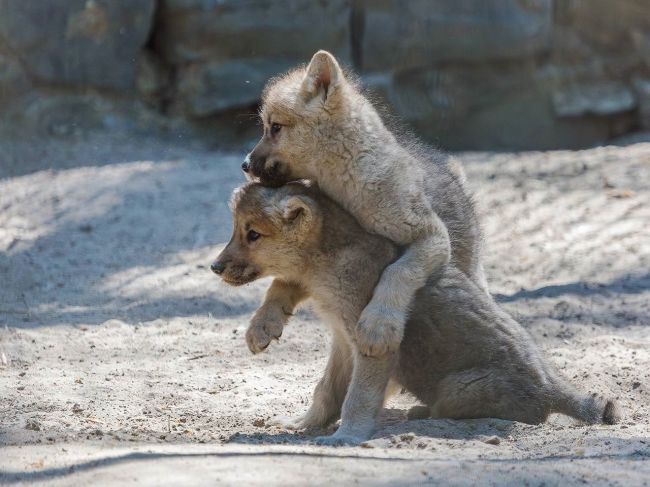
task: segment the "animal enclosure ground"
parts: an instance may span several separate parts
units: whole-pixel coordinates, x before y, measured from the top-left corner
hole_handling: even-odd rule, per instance
[[[308,435],[285,432],[267,424],[273,416],[303,413],[325,363],[329,340],[326,327],[305,310],[296,315],[280,340],[259,356],[250,355],[244,341],[244,331],[269,282],[265,281],[230,289],[209,272],[209,264],[230,236],[231,224],[227,203],[232,189],[243,181],[239,168],[242,157],[149,139],[93,135],[73,143],[49,141],[36,147],[29,141],[13,140],[0,146],[0,424],[0,483],[18,484],[36,481],[54,485],[132,483],[159,485],[210,480],[245,484],[420,483],[472,484],[478,481],[555,485],[576,482],[643,486],[650,474],[650,143],[573,152],[460,155],[476,198],[486,237],[485,259],[490,288],[505,309],[522,322],[561,371],[582,388],[611,394],[619,399],[625,419],[616,426],[583,426],[559,415],[537,426],[488,419],[467,421],[404,420],[413,400],[405,393],[389,401],[376,436],[361,447],[332,449],[310,445]]]

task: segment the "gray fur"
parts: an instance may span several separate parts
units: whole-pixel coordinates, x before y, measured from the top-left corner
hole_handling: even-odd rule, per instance
[[[427,278],[450,261],[487,291],[487,285],[480,261],[480,237],[472,203],[463,186],[462,168],[441,154],[405,137],[397,137],[385,124],[373,105],[344,74],[335,58],[327,51],[318,51],[306,68],[294,70],[270,82],[264,91],[260,114],[264,127],[264,134],[243,165],[249,175],[268,185],[277,186],[290,180],[307,179],[317,183],[322,191],[353,215],[366,231],[383,236],[402,248],[399,257],[385,268],[366,307],[360,315],[355,333],[357,346],[364,355],[377,356],[399,350],[410,305],[417,290],[426,283]]]
[[[454,419],[492,417],[534,423],[544,422],[550,413],[559,412],[589,423],[613,423],[619,419],[615,402],[578,392],[549,364],[526,331],[500,308],[478,285],[452,263],[442,267],[414,297],[399,352],[370,357],[363,355],[356,345],[355,328],[358,317],[371,297],[382,272],[398,255],[397,247],[385,238],[365,232],[351,215],[316,189],[295,183],[270,191],[254,184],[240,190],[241,207],[281,208],[288,197],[301,196],[303,202],[308,202],[309,224],[281,223],[280,237],[288,242],[281,252],[273,252],[280,261],[291,254],[292,265],[271,274],[276,278],[247,335],[251,351],[265,350],[270,340],[264,330],[264,316],[271,316],[280,305],[284,313],[291,313],[300,299],[311,298],[319,315],[332,329],[333,345],[326,371],[315,391],[313,403],[305,416],[284,425],[299,428],[323,427],[341,415],[341,425],[333,436],[319,439],[323,444],[354,443],[368,438],[372,433],[376,416],[382,406],[388,381],[392,379],[406,388],[429,407],[429,416]],[[296,267],[296,258],[299,262],[300,273],[290,274]],[[272,212],[263,218],[277,221]],[[282,263],[275,261],[274,269],[282,269]],[[239,211],[236,204],[234,210],[236,219]]]

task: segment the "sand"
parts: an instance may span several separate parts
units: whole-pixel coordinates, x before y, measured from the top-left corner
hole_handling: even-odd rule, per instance
[[[359,447],[326,448],[310,444],[310,435],[287,432],[266,424],[273,416],[303,413],[326,360],[329,338],[326,326],[307,310],[296,315],[280,340],[259,356],[251,356],[243,340],[248,321],[270,281],[266,280],[239,288],[228,287],[209,272],[208,266],[230,236],[231,222],[227,203],[231,190],[243,180],[238,168],[243,154],[224,154],[177,142],[94,134],[79,140],[49,141],[35,145],[27,139],[2,144],[0,154],[0,483],[63,485],[177,485],[182,482],[257,485],[416,484],[647,485],[650,479],[650,143],[582,151],[459,155],[475,193],[486,237],[485,262],[491,290],[504,308],[529,330],[553,363],[583,389],[617,396],[625,416],[621,425],[587,427],[559,415],[538,426],[489,419],[466,421],[428,420],[406,421],[405,412],[415,401],[405,393],[389,401],[373,438]]]

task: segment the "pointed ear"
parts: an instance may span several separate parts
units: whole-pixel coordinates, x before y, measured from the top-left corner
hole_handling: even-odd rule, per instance
[[[321,96],[324,101],[339,89],[343,79],[343,73],[337,61],[332,54],[326,51],[322,50],[314,54],[307,68],[307,71],[303,80],[301,90],[306,100],[310,100],[317,96]]]
[[[299,222],[308,223],[312,220],[314,209],[314,202],[309,197],[303,196],[289,196],[282,201],[283,218],[289,223]]]

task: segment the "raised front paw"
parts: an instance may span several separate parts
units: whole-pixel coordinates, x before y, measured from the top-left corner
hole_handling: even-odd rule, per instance
[[[355,335],[357,347],[362,354],[368,356],[380,356],[390,352],[396,352],[399,348],[403,336],[403,332],[406,318],[403,314],[395,310],[384,308],[370,304],[363,311],[357,324]]]
[[[246,332],[246,341],[249,348],[252,353],[256,354],[265,350],[273,339],[278,339],[282,334],[283,328],[286,322],[287,318],[281,309],[266,309],[260,308],[253,318]]]

